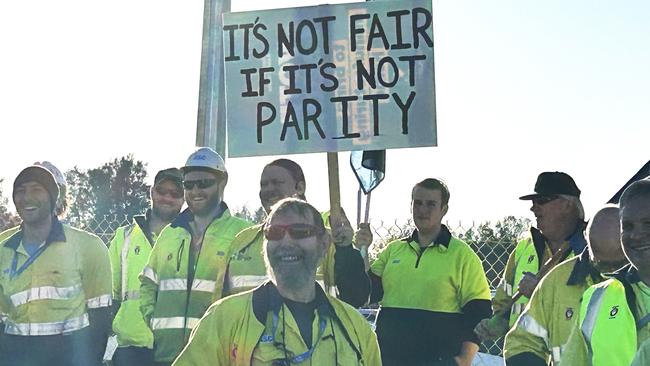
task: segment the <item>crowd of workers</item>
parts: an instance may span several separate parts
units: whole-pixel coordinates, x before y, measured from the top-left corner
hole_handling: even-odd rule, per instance
[[[268,218],[257,226],[231,215],[222,195],[229,178],[223,159],[210,148],[198,148],[181,168],[168,168],[157,173],[151,191],[151,208],[115,233],[108,247],[96,236],[60,222],[66,207],[66,181],[58,169],[45,161],[23,169],[14,182],[12,197],[23,224],[0,233],[0,365],[101,365],[105,358],[117,366],[140,365],[471,365],[481,342],[505,336],[504,357],[506,365],[650,366],[650,179],[636,181],[625,190],[618,205],[606,205],[586,223],[578,186],[567,173],[546,172],[539,174],[533,193],[519,198],[530,202],[537,223],[510,254],[503,277],[493,299],[479,256],[463,241],[455,237],[442,222],[449,206],[450,191],[442,180],[427,178],[416,184],[410,193],[414,232],[388,244],[371,264],[363,254],[373,241],[369,225],[360,225],[356,233],[340,207],[322,214],[306,201],[306,179],[299,164],[287,159],[273,160],[261,172],[259,198]],[[356,308],[377,303],[381,305],[374,330]]]

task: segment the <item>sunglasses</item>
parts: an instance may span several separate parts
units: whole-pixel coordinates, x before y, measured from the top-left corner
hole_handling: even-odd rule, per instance
[[[322,234],[325,230],[323,228],[319,228],[315,226],[307,224],[292,224],[288,225],[269,225],[264,228],[264,235],[266,239],[275,241],[283,239],[288,232],[290,238],[295,240],[307,238]]]
[[[183,181],[183,186],[186,190],[190,190],[194,188],[195,186],[199,188],[200,189],[205,189],[213,186],[217,181],[216,179],[210,178],[205,178],[207,179],[191,180],[187,180]]]
[[[532,200],[533,204],[542,205],[544,205],[559,198],[558,196],[552,195],[550,196],[543,196],[536,198]]]
[[[156,187],[155,190],[157,194],[163,196],[167,196],[167,195],[175,199],[178,199],[183,197],[183,192],[179,190],[167,190],[160,187]]]

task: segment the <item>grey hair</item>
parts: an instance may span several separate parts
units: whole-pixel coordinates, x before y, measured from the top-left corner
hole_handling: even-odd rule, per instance
[[[579,197],[568,195],[558,195],[559,197],[568,201],[572,204],[575,209],[578,219],[583,220],[585,219],[585,211],[582,203]]]

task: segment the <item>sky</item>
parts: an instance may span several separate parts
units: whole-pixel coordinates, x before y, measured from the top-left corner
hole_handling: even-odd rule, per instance
[[[572,175],[582,191],[582,197],[588,217],[605,202],[650,158],[650,12],[650,2],[629,0],[615,2],[587,0],[561,1],[469,1],[433,0],[436,102],[438,147],[388,150],[386,180],[373,192],[371,208],[372,222],[404,222],[409,218],[410,191],[413,184],[429,176],[445,179],[452,193],[447,221],[464,225],[513,215],[532,218],[528,203],[516,199],[532,191],[537,175],[543,171],[564,171]],[[87,170],[129,153],[148,164],[151,182],[156,171],[171,166],[182,166],[195,145],[203,7],[203,1],[140,0],[136,1],[35,0],[0,3],[0,137],[0,174],[5,192],[10,192],[11,183],[21,169],[37,160],[49,160],[64,171],[76,166]],[[230,207],[258,207],[259,176],[264,165],[277,157],[227,158],[230,179],[224,196]],[[307,179],[307,197],[319,210],[328,209],[326,154],[288,155],[303,166]],[[357,183],[348,164],[349,153],[339,154],[342,204],[351,219],[356,215]],[[292,7],[320,4],[317,0],[251,1],[232,0],[232,11],[249,11],[275,7]]]

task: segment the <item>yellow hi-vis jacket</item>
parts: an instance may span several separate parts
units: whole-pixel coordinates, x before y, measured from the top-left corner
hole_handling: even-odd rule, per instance
[[[504,356],[509,366],[549,365],[549,361],[554,365],[558,365],[563,351],[576,321],[582,295],[589,286],[602,281],[602,277],[592,265],[589,258],[589,254],[586,249],[581,255],[572,258],[558,265],[553,269],[540,281],[523,313],[518,320],[515,327],[506,335],[504,347]]]
[[[113,331],[117,336],[118,346],[123,347],[131,346],[153,348],[153,335],[149,327],[145,322],[140,309],[140,281],[138,277],[144,268],[151,252],[156,238],[149,228],[149,218],[151,214],[149,209],[146,216],[135,216],[132,224],[121,227],[117,229],[109,247],[109,254],[111,262],[113,285],[113,299],[121,304],[112,323]]]
[[[322,305],[316,310],[312,328],[312,354],[304,342],[297,324],[289,308],[283,303],[274,285],[270,282],[253,290],[225,298],[212,305],[193,332],[190,341],[173,365],[178,366],[207,366],[211,365],[232,366],[248,365],[257,366],[266,365],[287,364],[287,359],[294,360],[292,364],[296,364],[296,358],[302,357],[305,365],[376,366],[381,365],[381,359],[376,337],[369,324],[358,311],[345,303],[324,293],[320,286],[316,286],[317,298]]]
[[[110,264],[106,247],[98,236],[61,224],[54,216],[50,233],[43,246],[31,257],[22,246],[23,231],[19,230],[0,243],[0,311],[6,315],[4,332],[11,335],[26,336],[61,335],[77,331],[89,326],[88,309],[108,308],[111,304]]]
[[[251,224],[231,215],[224,203],[222,214],[209,225],[204,234],[201,248],[195,260],[190,260],[192,237],[190,223],[193,219],[193,214],[188,209],[183,212],[168,226],[160,234],[152,251],[147,264],[140,276],[141,283],[140,296],[140,308],[145,320],[149,324],[154,336],[154,357],[157,362],[172,362],[185,344],[192,330],[212,302],[215,289],[216,279],[223,275],[218,272],[224,269],[229,246],[237,233]]]
[[[626,366],[630,365],[640,344],[650,338],[650,327],[648,323],[650,319],[650,288],[641,282],[635,270],[629,271],[629,267],[620,272],[616,277],[590,287],[584,293],[577,322],[573,329],[565,350],[561,366]]]
[[[525,272],[537,273],[544,263],[545,263],[551,258],[552,254],[541,232],[535,228],[531,228],[530,233],[530,237],[524,239],[519,242],[510,256],[507,262],[501,282],[498,287],[493,300],[492,300],[494,312],[497,313],[501,312],[505,307],[510,306],[509,325],[512,327],[528,302],[528,297],[522,296],[513,304],[511,304],[511,298],[518,289],[519,283],[524,276]],[[579,226],[573,234],[567,239],[572,250],[568,257],[580,254],[586,248],[586,242],[583,232],[583,226]]]

